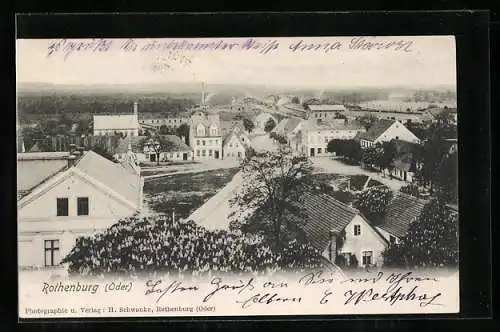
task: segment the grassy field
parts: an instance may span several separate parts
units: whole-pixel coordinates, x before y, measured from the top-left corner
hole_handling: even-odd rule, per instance
[[[239,168],[229,168],[186,174],[181,174],[163,177],[146,181],[144,185],[144,194],[146,202],[154,212],[165,213],[170,214],[174,208],[177,216],[184,218],[188,216],[228,183],[239,170]]]

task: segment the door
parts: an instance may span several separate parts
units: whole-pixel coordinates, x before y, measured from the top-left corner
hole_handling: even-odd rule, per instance
[[[156,154],[150,154],[150,160],[151,162],[155,162],[156,160]]]
[[[404,181],[407,181],[407,171],[404,171]]]
[[[187,160],[188,158],[188,157],[187,153],[183,153],[183,160]]]
[[[220,151],[216,150],[215,149],[214,154],[215,159],[219,159],[219,152]]]
[[[310,153],[311,157],[314,157],[315,153],[315,149],[314,148],[310,148]]]

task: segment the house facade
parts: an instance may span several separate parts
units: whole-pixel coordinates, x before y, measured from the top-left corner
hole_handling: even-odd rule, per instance
[[[316,104],[312,104],[307,106],[308,119],[319,119],[330,120],[336,117],[337,113],[341,113],[347,110],[344,105],[338,105]]]
[[[272,131],[273,132],[280,135],[284,137],[288,140],[288,143],[294,152],[302,152],[302,127],[306,121],[296,118],[286,118],[281,120],[277,125]]]
[[[301,202],[301,207],[305,214],[305,218],[306,222],[303,228],[306,239],[317,249],[322,253],[324,257],[333,263],[338,262],[339,258],[343,258],[346,265],[350,265],[357,261],[357,267],[383,266],[383,258],[382,253],[388,247],[388,243],[384,237],[373,227],[369,221],[365,218],[356,210],[342,203],[330,196],[323,194],[305,193]]]
[[[194,153],[194,159],[223,159],[222,150],[222,136],[219,115],[217,114],[209,114],[205,112],[197,112],[190,117],[190,131],[189,142]]]
[[[137,172],[118,163],[114,163],[91,151],[78,156],[67,153],[54,153],[18,154],[18,259],[20,268],[38,268],[55,269],[60,268],[60,262],[71,250],[78,236],[87,236],[105,229],[120,219],[134,215],[142,210],[143,179]]]
[[[175,135],[159,135],[150,137],[146,136],[128,137],[122,139],[115,150],[116,151],[114,156],[117,160],[121,161],[129,159],[133,159],[137,163],[165,161],[187,161],[193,159],[193,153],[191,148],[184,143],[182,139]]]
[[[93,115],[93,130],[94,136],[113,135],[117,134],[121,134],[127,136],[139,136],[138,104],[134,102],[134,114],[101,115]]]
[[[254,123],[256,132],[262,132],[266,131],[264,130],[266,125],[269,120],[273,120],[277,125],[279,121],[276,118],[270,114],[266,112],[262,112],[253,118],[252,122]]]
[[[223,142],[223,158],[226,159],[230,158],[231,159],[241,159],[245,158],[248,148],[251,147],[250,139],[246,133],[240,129],[234,128],[236,129],[225,135]]]
[[[374,124],[365,132],[357,135],[357,139],[359,139],[361,147],[364,148],[370,147],[378,143],[386,142],[390,141],[394,139],[405,141],[413,143],[420,143],[420,139],[415,135],[400,122],[398,120],[380,119]]]
[[[353,139],[357,134],[365,131],[365,128],[359,124],[342,119],[336,119],[329,122],[316,122],[307,121],[307,123],[303,125],[302,136],[302,152],[311,157],[320,156],[330,156],[334,154],[327,151],[327,147],[329,142],[334,139]]]
[[[165,116],[159,113],[149,113],[141,112],[139,118],[139,122],[140,126],[146,129],[150,127],[158,129],[162,126],[166,126],[170,128],[177,128],[184,124],[189,124],[189,116]]]

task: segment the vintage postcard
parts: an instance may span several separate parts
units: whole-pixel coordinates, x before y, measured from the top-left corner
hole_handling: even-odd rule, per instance
[[[456,57],[454,36],[397,36],[305,37],[287,38],[85,39],[18,39],[16,44],[17,106],[17,178],[19,302],[19,318],[243,316],[456,313],[460,311],[459,288]]]

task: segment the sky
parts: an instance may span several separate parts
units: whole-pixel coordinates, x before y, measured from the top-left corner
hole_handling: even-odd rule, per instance
[[[68,49],[74,48],[82,42],[89,43],[93,40],[29,40],[25,39],[17,40],[16,51],[16,74],[18,83],[87,84],[138,84],[161,83],[195,83],[203,81],[209,84],[245,84],[303,86],[337,88],[371,86],[427,86],[456,84],[455,39],[451,36],[402,36],[398,37],[359,37],[357,46],[375,42],[388,49],[351,49],[354,37],[333,37],[253,38],[263,47],[247,50],[241,47],[250,38],[156,39],[135,39],[136,51],[125,51],[120,48],[126,40],[108,39],[103,43],[109,46],[106,51],[95,51],[100,40],[94,40],[89,49],[67,53]],[[222,42],[235,45],[233,49],[201,50],[156,51],[150,50],[142,51],[143,47],[154,41],[163,45],[173,41],[184,41],[195,43]],[[340,45],[337,49],[293,50],[299,41],[303,45]],[[411,42],[410,46],[396,50],[395,41]],[[49,45],[60,45],[59,49],[48,57]],[[278,46],[266,53],[265,43]]]

